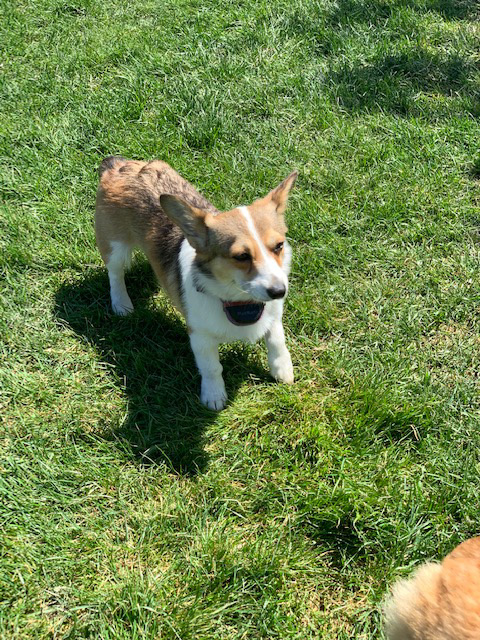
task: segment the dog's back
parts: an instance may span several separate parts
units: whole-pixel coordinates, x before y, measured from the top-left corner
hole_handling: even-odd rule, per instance
[[[401,581],[394,586],[392,596],[386,608],[387,626],[387,635],[390,640],[480,640],[480,536],[464,542],[445,558],[442,564],[429,564],[422,566],[410,580]]]
[[[159,197],[163,194],[170,194],[179,196],[193,206],[201,208],[214,213],[219,213],[211,203],[169,165],[161,160],[155,160],[148,162],[132,160],[128,160],[120,156],[109,156],[103,160],[99,167],[100,183],[99,192],[104,202],[119,207],[129,207],[146,214],[161,214],[161,208],[159,204]]]

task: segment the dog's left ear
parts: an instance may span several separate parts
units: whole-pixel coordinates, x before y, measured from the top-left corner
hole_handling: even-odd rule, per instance
[[[212,215],[205,210],[197,208],[191,205],[178,196],[166,194],[160,195],[160,204],[167,217],[181,229],[188,241],[195,250],[201,253],[207,251],[208,239],[208,221]]]
[[[267,197],[276,205],[276,211],[279,215],[283,215],[286,209],[288,198],[289,193],[295,182],[298,175],[298,171],[294,171],[282,182],[274,189],[269,193]]]

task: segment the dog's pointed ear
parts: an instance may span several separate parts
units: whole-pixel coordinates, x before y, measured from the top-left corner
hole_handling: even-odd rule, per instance
[[[286,209],[289,193],[295,182],[298,175],[298,171],[294,171],[266,196],[275,204],[277,213],[280,215],[284,214]]]
[[[188,241],[198,252],[203,253],[206,251],[208,242],[208,229],[207,222],[211,214],[205,210],[194,207],[186,202],[181,198],[177,196],[166,194],[160,195],[160,204],[167,217],[181,229]]]

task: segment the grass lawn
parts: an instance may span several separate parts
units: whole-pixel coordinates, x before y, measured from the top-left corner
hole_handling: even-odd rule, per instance
[[[480,532],[480,274],[480,66],[480,12],[477,0],[171,0],[20,0],[2,3],[0,25],[0,524],[0,637],[6,640],[51,638],[252,640],[258,638],[381,639],[381,602],[390,584],[427,559],[439,558],[464,539]],[[284,321],[298,381],[291,387],[272,383],[267,372],[265,346],[225,345],[222,355],[230,404],[219,414],[203,409],[198,400],[199,381],[184,326],[156,285],[144,258],[138,256],[127,281],[137,311],[128,319],[111,316],[107,278],[94,242],[93,215],[98,163],[110,153],[141,159],[159,157],[171,163],[219,208],[229,208],[264,194],[296,167],[300,173],[287,216],[295,259]]]

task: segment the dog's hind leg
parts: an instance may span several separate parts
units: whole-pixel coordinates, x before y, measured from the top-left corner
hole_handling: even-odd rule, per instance
[[[107,267],[110,285],[110,292],[112,307],[115,314],[120,315],[126,315],[133,311],[133,305],[126,289],[124,274],[125,268],[129,266],[132,252],[132,248],[129,244],[119,241],[110,241],[111,250],[105,262]]]

